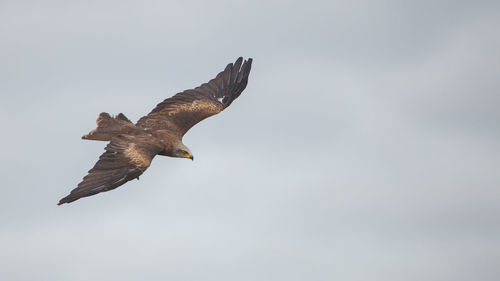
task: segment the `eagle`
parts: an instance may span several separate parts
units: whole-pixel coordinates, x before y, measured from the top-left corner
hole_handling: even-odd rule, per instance
[[[98,161],[78,185],[70,194],[59,201],[58,205],[72,202],[81,198],[112,190],[134,179],[138,179],[147,169],[156,155],[190,159],[194,159],[192,152],[182,141],[184,134],[192,127],[199,122],[226,109],[243,91],[246,87],[252,63],[252,58],[243,61],[242,56],[233,63],[228,64],[224,70],[217,74],[215,78],[193,89],[186,90],[162,101],[147,115],[139,119],[137,123],[132,123],[124,114],[120,113],[114,117],[105,112],[99,114],[97,121],[97,127],[81,138],[86,140],[109,141]]]

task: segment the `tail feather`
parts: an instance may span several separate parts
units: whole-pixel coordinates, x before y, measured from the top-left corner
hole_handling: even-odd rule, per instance
[[[110,141],[114,137],[120,134],[132,132],[136,127],[124,114],[120,113],[116,117],[112,117],[109,113],[101,112],[96,120],[97,128],[91,131],[87,134],[81,137],[82,139],[91,140]]]

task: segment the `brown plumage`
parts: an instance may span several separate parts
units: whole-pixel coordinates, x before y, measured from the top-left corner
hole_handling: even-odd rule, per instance
[[[107,113],[101,113],[97,120],[97,128],[81,138],[91,140],[110,141],[96,164],[70,194],[59,201],[58,205],[72,202],[78,199],[114,189],[133,179],[138,178],[150,165],[153,158],[157,155],[193,159],[192,153],[182,142],[183,135],[193,126],[204,119],[222,111],[230,105],[242,92],[246,87],[253,59],[244,60],[240,56],[235,63],[231,63],[213,79],[197,88],[184,91],[173,96],[160,103],[147,115],[141,118],[135,125],[121,113],[114,118]]]

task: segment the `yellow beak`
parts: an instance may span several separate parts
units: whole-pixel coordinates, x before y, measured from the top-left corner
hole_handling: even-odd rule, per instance
[[[194,160],[194,158],[192,154],[190,154],[185,157],[188,158],[192,160]]]

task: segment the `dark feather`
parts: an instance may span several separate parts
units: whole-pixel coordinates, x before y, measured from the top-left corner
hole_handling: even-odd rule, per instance
[[[220,72],[215,78],[197,88],[184,91],[158,104],[148,115],[141,118],[136,124],[138,127],[147,128],[153,130],[165,129],[176,133],[180,136],[184,135],[191,127],[204,119],[220,112],[229,106],[241,93],[245,88],[247,84],[249,74],[251,69],[252,59],[244,61],[240,56],[233,65],[233,63],[228,64],[224,71]]]
[[[72,190],[70,194],[59,201],[58,205],[65,203],[69,203],[84,197],[90,196],[98,193],[114,189],[133,179],[138,178],[149,166],[152,160],[157,153],[161,151],[163,147],[159,141],[147,134],[139,134],[135,135],[120,135],[112,139],[105,149],[106,150],[100,157],[98,161],[78,185],[78,187]]]

